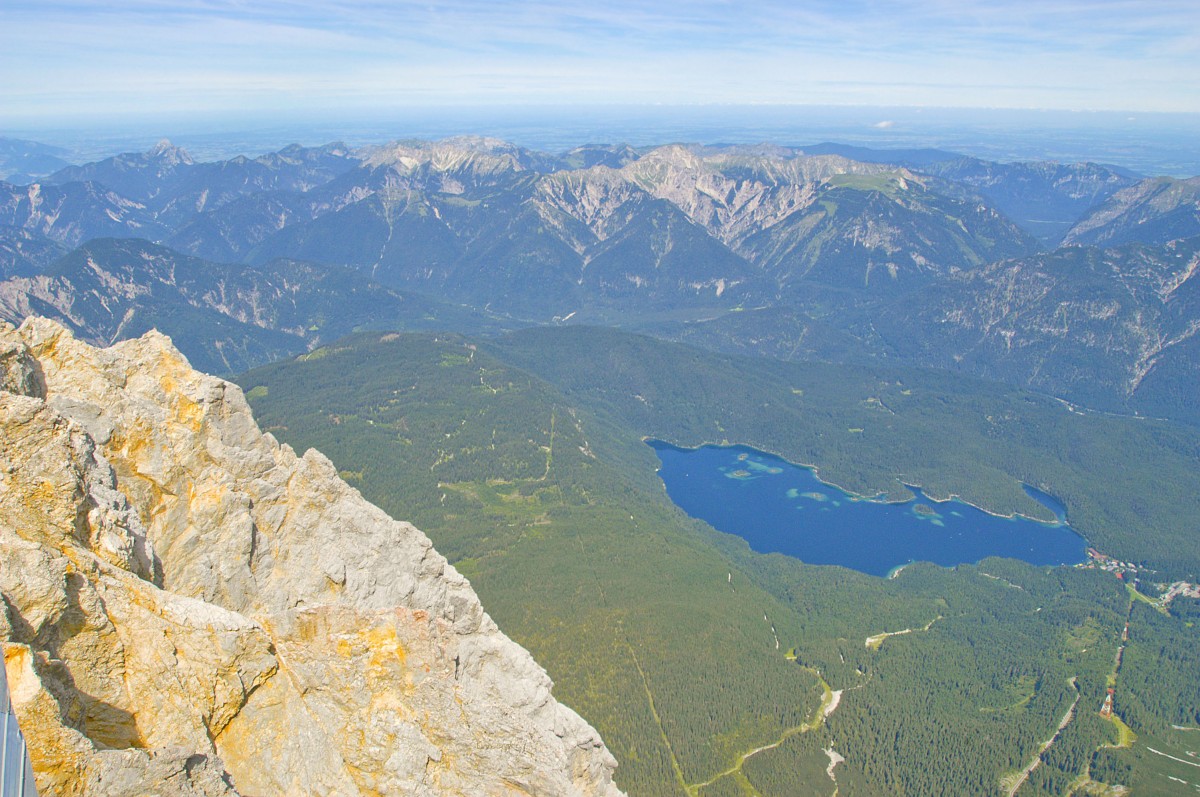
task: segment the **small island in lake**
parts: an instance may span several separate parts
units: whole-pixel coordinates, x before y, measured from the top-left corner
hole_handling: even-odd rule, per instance
[[[898,504],[851,494],[818,478],[814,468],[791,464],[773,455],[744,447],[704,446],[688,450],[651,439],[662,466],[659,472],[671,499],[687,513],[721,530],[744,538],[757,553],[783,553],[811,564],[834,564],[881,577],[911,561],[927,561],[947,567],[974,562],[990,556],[1010,556],[1037,565],[1073,564],[1084,560],[1085,541],[1065,523],[1065,512],[1058,501],[1047,507],[1060,519],[1052,524],[1019,517],[999,517],[957,500],[935,501],[913,486],[914,498]],[[1046,505],[1054,498],[1026,489],[1032,497]]]

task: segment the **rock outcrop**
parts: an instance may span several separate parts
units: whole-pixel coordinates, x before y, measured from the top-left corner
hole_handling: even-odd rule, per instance
[[[19,329],[0,328],[0,633],[13,704],[26,735],[41,794],[619,795],[611,779],[616,763],[593,728],[551,696],[551,681],[526,651],[498,631],[468,584],[414,526],[391,519],[339,479],[329,460],[313,450],[300,456],[258,429],[238,387],[192,370],[168,339],[154,332],[108,349],[93,349],[53,322],[32,318]]]

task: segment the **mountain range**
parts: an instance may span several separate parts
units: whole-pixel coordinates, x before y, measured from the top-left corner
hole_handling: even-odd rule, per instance
[[[448,327],[470,332],[567,321],[614,324],[716,348],[793,359],[888,360],[950,368],[1047,392],[1102,411],[1157,414],[1200,423],[1200,412],[1183,394],[1194,313],[1187,297],[1200,225],[1199,179],[1147,178],[1096,163],[995,163],[935,150],[882,151],[842,146],[586,146],[553,156],[484,137],[401,142],[354,149],[338,143],[202,164],[165,140],[148,151],[65,168],[27,186],[0,182],[0,313],[15,323],[32,311],[57,317],[89,340],[106,343],[170,321],[139,301],[131,284],[156,285],[152,305],[179,307],[172,330],[182,349],[204,367],[228,374],[314,345],[360,326]],[[192,283],[166,288],[155,261],[183,263]],[[98,297],[97,280],[123,284],[120,300]]]
[[[252,792],[281,792],[301,759],[366,793],[437,791],[439,781],[532,793],[594,792],[673,797],[960,793],[1188,793],[1187,736],[1199,719],[1194,603],[1152,597],[1195,577],[1197,497],[1200,224],[1194,180],[1146,177],[1097,163],[994,163],[938,150],[875,151],[845,146],[591,145],[552,155],[481,137],[349,147],[336,143],[203,164],[171,143],[0,185],[0,316],[25,325],[8,331],[9,463],[23,462],[33,426],[49,440],[46,460],[8,468],[10,525],[26,536],[47,463],[64,462],[61,517],[43,559],[64,555],[86,564],[76,590],[108,590],[115,608],[132,603],[94,560],[106,557],[155,628],[187,596],[176,655],[188,663],[205,651],[203,618],[223,606],[237,642],[264,651],[213,721],[184,708],[215,690],[204,670],[173,714],[142,705],[138,667],[122,693],[104,665],[92,667],[77,642],[78,615],[42,609],[68,601],[1,562],[8,635],[46,665],[21,671],[51,727],[67,735],[100,777],[194,761],[197,781],[228,775]],[[741,444],[820,468],[820,478],[856,497],[904,500],[920,489],[931,524],[953,495],[997,515],[1064,516],[1095,550],[1093,566],[1045,568],[1000,558],[948,568],[913,562],[885,578],[764,553],[679,511],[663,489],[650,439],[684,447]],[[462,587],[467,576],[491,616],[544,666],[585,723],[550,701],[544,676],[495,687],[535,714],[519,756],[397,744],[375,708],[432,737],[497,736],[496,711],[475,714],[474,658],[453,656],[460,602],[414,604],[444,637],[430,647],[405,635],[386,677],[358,689],[353,667],[378,665],[380,611],[402,613],[391,593]],[[454,567],[410,574],[425,537],[365,506],[357,490],[393,518],[415,521]],[[441,689],[427,724],[393,685]],[[195,373],[154,328],[169,333],[193,367],[236,377],[246,392]],[[1118,712],[1110,720],[1096,711],[1116,683]],[[1063,510],[1051,513],[1026,486],[1054,496]],[[262,756],[244,754],[246,738],[274,746]],[[544,777],[524,762],[554,758]],[[81,604],[86,629],[104,621]],[[325,617],[316,630],[290,617]],[[394,553],[400,569],[371,567]]]

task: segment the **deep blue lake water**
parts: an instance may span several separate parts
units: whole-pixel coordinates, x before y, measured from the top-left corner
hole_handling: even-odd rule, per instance
[[[659,441],[649,441],[662,463],[660,474],[673,501],[691,516],[705,521],[718,530],[744,538],[755,552],[781,552],[811,564],[836,564],[881,577],[911,561],[928,561],[944,566],[973,563],[990,556],[1014,557],[1036,565],[1075,564],[1085,559],[1085,541],[1066,524],[1063,505],[1051,496],[1027,486],[1025,492],[1052,510],[1060,520],[1053,525],[1024,518],[1000,518],[957,500],[935,502],[913,487],[916,498],[904,503],[885,503],[854,496],[819,480],[812,468],[794,465],[774,456],[745,447],[707,446],[686,450]]]

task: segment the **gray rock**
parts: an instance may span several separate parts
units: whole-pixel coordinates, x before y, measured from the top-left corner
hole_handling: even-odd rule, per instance
[[[330,461],[313,450],[301,456],[260,432],[238,387],[194,371],[164,336],[155,333],[105,349],[90,348],[54,322],[31,318],[15,333],[0,333],[9,361],[34,364],[45,389],[37,396],[0,392],[0,589],[9,613],[5,650],[16,710],[28,737],[40,788],[64,794],[414,794],[619,795],[611,776],[617,764],[594,729],[552,696],[550,678],[528,653],[497,630],[468,584],[415,527],[389,517],[339,479]],[[147,784],[142,793],[129,790],[139,778]]]

